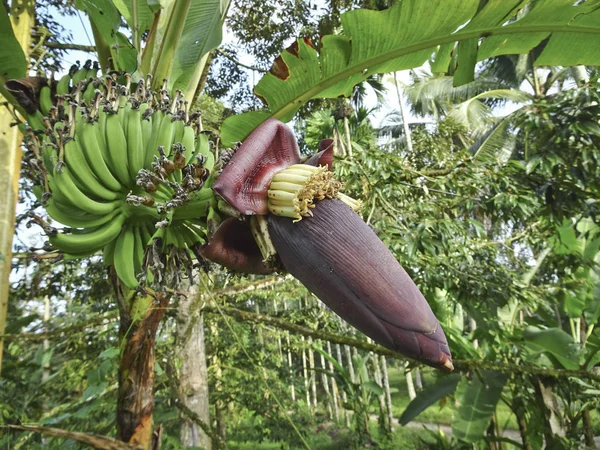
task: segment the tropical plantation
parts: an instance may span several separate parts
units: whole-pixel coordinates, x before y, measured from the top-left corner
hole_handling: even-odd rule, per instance
[[[600,447],[600,4],[597,0],[235,0],[11,0],[0,5],[0,449],[208,450],[333,449],[592,449]]]

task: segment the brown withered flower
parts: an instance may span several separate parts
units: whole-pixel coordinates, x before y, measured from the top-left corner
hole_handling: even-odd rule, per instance
[[[203,250],[203,256],[234,270],[250,273],[270,273],[280,264],[343,319],[381,345],[432,366],[448,371],[453,370],[452,358],[444,332],[423,295],[385,245],[355,211],[360,206],[358,202],[340,192],[341,184],[335,180],[331,171],[332,157],[331,140],[325,141],[319,146],[320,152],[301,164],[300,153],[292,131],[278,120],[269,119],[256,129],[240,147],[213,186],[214,191],[247,219],[242,222],[236,219],[227,219]]]

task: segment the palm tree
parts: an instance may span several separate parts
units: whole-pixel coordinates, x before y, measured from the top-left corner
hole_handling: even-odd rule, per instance
[[[533,59],[528,54],[519,56],[504,56],[493,59],[480,69],[475,81],[458,87],[453,86],[453,77],[443,75],[434,75],[424,72],[412,72],[413,82],[405,90],[413,114],[425,117],[431,117],[436,121],[443,117],[448,117],[460,124],[469,132],[465,135],[460,137],[471,150],[476,160],[492,158],[501,162],[507,161],[513,153],[524,107],[531,104],[535,99],[548,95],[555,90],[561,90],[568,86],[574,75],[579,83],[585,82],[587,73],[582,67],[575,72],[557,67],[540,69],[532,66]],[[390,116],[386,127],[381,127],[381,132],[394,135],[397,116]]]
[[[344,124],[344,119],[339,111],[331,109],[326,109],[313,112],[308,118],[301,122],[297,122],[296,129],[302,136],[302,141],[309,149],[316,149],[320,141],[324,139],[333,139],[338,150],[338,154],[350,156],[352,152],[348,149],[348,139],[352,150],[362,151],[374,147],[376,143],[376,131],[369,120],[369,117],[373,110],[362,106],[357,108],[344,108],[348,125],[347,130]],[[346,102],[346,107],[350,106]]]

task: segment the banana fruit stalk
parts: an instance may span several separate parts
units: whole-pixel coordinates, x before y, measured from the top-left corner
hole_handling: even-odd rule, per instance
[[[443,330],[420,291],[386,246],[356,212],[361,206],[359,202],[339,192],[342,186],[330,173],[332,148],[325,141],[322,151],[303,164],[291,130],[277,120],[269,119],[256,129],[241,146],[214,184],[214,190],[235,209],[247,217],[252,233],[230,232],[243,227],[225,222],[202,251],[203,256],[240,271],[257,271],[256,252],[261,251],[263,265],[268,269],[275,250],[280,264],[343,319],[380,344],[444,371],[453,370],[451,353]],[[254,238],[239,241],[249,234]]]
[[[102,252],[106,265],[113,265],[120,279],[130,288],[136,288],[141,281],[151,284],[160,282],[177,283],[192,266],[191,259],[206,240],[206,219],[217,206],[211,186],[215,160],[208,135],[203,133],[199,114],[188,115],[188,106],[180,93],[171,98],[165,89],[154,93],[150,88],[150,78],[133,84],[129,75],[95,78],[99,66],[88,61],[82,67],[74,66],[57,84],[39,77],[11,81],[7,83],[23,102],[27,114],[24,168],[33,181],[40,200],[53,220],[67,227],[60,232],[43,223],[53,247],[60,251],[39,256],[70,259]]]

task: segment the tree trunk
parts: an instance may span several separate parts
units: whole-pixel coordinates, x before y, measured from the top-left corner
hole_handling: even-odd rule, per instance
[[[287,348],[287,360],[288,366],[291,385],[290,386],[292,402],[296,400],[295,389],[293,370],[293,364],[291,348],[289,333],[289,331],[285,331],[285,336]],[[287,302],[284,300],[283,302],[284,310],[287,310]]]
[[[170,299],[168,295],[156,293],[156,297],[144,295],[131,291],[121,284],[113,269],[112,278],[120,314],[119,343],[122,350],[118,374],[119,384],[117,406],[117,438],[127,443],[140,445],[145,449],[149,450],[153,447],[152,417],[154,405],[155,353],[154,351],[155,337],[159,324],[165,313]]]
[[[586,70],[585,66],[584,66],[578,65],[580,66],[574,66],[570,68],[571,72],[572,75],[576,82],[578,86],[582,86],[588,83],[589,81],[589,76]]]
[[[209,408],[208,376],[207,372],[203,317],[194,303],[198,296],[197,287],[190,287],[187,295],[180,298],[177,314],[177,330],[178,358],[181,364],[179,383],[179,388],[184,405],[196,414],[205,424],[210,425]],[[194,422],[188,418],[182,420],[180,428],[180,442],[186,447],[199,447],[210,450],[212,446],[211,438]]]
[[[422,380],[421,371],[419,367],[416,367],[415,370],[415,382],[416,390],[419,391],[423,390],[423,384]]]
[[[277,329],[275,332],[277,337],[278,351],[278,360],[282,367],[283,365],[283,353],[282,346],[281,331]],[[277,316],[278,312],[277,299],[273,299],[273,311],[275,316]]]
[[[333,401],[331,393],[330,393],[328,376],[325,372],[327,369],[324,356],[320,352],[320,365],[322,370],[323,370],[322,374],[321,381],[326,394],[327,400],[327,407],[328,416],[331,420],[334,418],[333,413]]]
[[[306,345],[304,336],[301,337],[302,345],[302,358],[303,374],[306,397],[307,408],[311,409],[310,408],[311,404],[310,391],[308,375],[307,366]]]
[[[410,371],[406,371],[405,375],[406,379],[408,393],[410,400],[412,400],[416,397],[416,393],[412,377],[412,372]]]
[[[377,396],[378,400],[380,413],[379,414],[379,421],[380,427],[384,434],[388,434],[391,430],[391,423],[388,419],[388,417],[385,396],[385,389],[383,394]],[[371,353],[371,360],[373,361],[374,377],[375,381],[378,385],[383,387],[382,372],[380,366],[380,360],[375,354]]]
[[[343,362],[340,344],[336,344],[336,358],[339,364],[339,365],[343,367]],[[350,418],[348,410],[344,408],[345,423],[347,428],[350,428]],[[342,389],[342,393],[341,391],[343,405],[347,404],[348,401],[346,391]]]
[[[387,366],[387,361],[385,356],[380,356],[382,370],[383,380],[383,385],[385,393],[386,404],[390,431],[391,433],[393,430],[393,413],[390,387]]]
[[[348,117],[345,116],[343,120],[344,129],[346,141],[347,149],[347,155],[349,159],[352,159],[353,155],[352,144],[350,132],[349,125]]]
[[[224,403],[224,400],[220,399],[223,388],[222,385],[222,371],[221,364],[218,353],[216,351],[211,358],[211,366],[215,375],[215,391],[217,399],[215,402],[215,414],[217,434],[220,443],[226,443],[226,413],[227,409]],[[210,331],[213,341],[217,342],[219,339],[219,330],[215,323],[211,321]]]
[[[403,97],[400,86],[398,82],[396,73],[394,73],[394,79],[399,106],[400,111],[402,120],[406,143],[406,149],[408,153],[412,153],[413,147],[411,132],[408,122],[408,116],[404,104]]]
[[[523,450],[532,450],[532,447],[530,443],[527,430],[527,426],[525,418],[525,409],[522,400],[518,396],[514,396],[513,405],[513,410],[517,419],[517,421],[522,442],[522,446]]]
[[[13,121],[12,116],[7,108],[2,106],[0,110],[0,336],[4,334],[6,325],[9,291],[9,277],[11,270],[13,236],[15,229],[16,206],[18,199],[18,192],[22,152],[21,147],[22,136],[17,127],[9,126]],[[20,44],[27,59],[31,46],[31,29],[34,23],[34,8],[35,2],[31,0],[12,1],[10,21],[15,37]],[[2,367],[3,344],[4,340],[0,337],[0,375]],[[4,79],[0,76],[0,84],[4,85]],[[0,94],[0,104],[4,102],[4,98]]]
[[[584,439],[586,446],[593,449],[597,448],[595,444],[594,433],[594,429],[590,414],[589,408],[585,407],[582,412],[582,419],[584,435]]]
[[[310,374],[311,394],[313,405],[314,410],[316,411],[318,404],[316,385],[316,378],[314,354],[312,347],[313,342],[312,337],[308,337],[308,345],[309,349],[308,350],[309,364]]]
[[[337,386],[334,376],[330,377],[332,398],[333,403],[334,415],[336,422],[339,422],[339,414],[338,397],[338,393]],[[327,340],[327,353],[333,358],[331,343]],[[333,364],[329,360],[328,365],[329,372],[334,373],[334,369]]]

